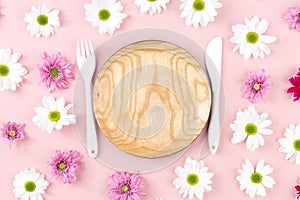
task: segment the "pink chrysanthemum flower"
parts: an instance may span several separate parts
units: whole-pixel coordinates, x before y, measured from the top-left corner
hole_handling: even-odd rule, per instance
[[[3,128],[0,129],[2,138],[4,138],[8,139],[9,148],[11,148],[14,140],[21,140],[25,137],[24,134],[24,130],[25,124],[17,124],[14,122],[9,122],[5,124],[4,124]]]
[[[295,195],[296,193],[296,200],[300,200],[300,185],[296,185],[294,188],[296,191]]]
[[[64,184],[65,183],[72,183],[76,181],[77,180],[76,175],[76,171],[80,169],[80,164],[79,160],[81,156],[77,151],[73,151],[73,150],[62,152],[58,149],[55,154],[48,163],[52,168],[51,171],[51,176],[55,178],[61,178]]]
[[[291,7],[288,12],[284,14],[284,18],[289,25],[289,29],[296,29],[299,33],[300,31],[300,8],[295,7]]]
[[[292,98],[294,102],[298,101],[300,98],[300,69],[299,67],[297,74],[294,75],[287,80],[292,84],[292,87],[288,88],[287,93],[291,93],[292,94]]]
[[[265,74],[265,70],[262,69],[261,72],[257,73],[253,72],[250,72],[247,80],[243,82],[245,86],[243,89],[243,97],[249,99],[250,102],[252,103],[256,103],[260,101],[266,101],[266,91],[271,88],[271,85],[266,81],[271,77]]]
[[[110,176],[108,187],[108,193],[110,200],[139,200],[141,195],[142,196],[146,195],[146,193],[140,191],[144,186],[143,179],[141,176],[136,173],[120,172],[118,172]]]
[[[44,82],[48,88],[49,92],[53,91],[57,89],[67,89],[69,85],[69,81],[75,79],[75,77],[73,73],[73,64],[72,64],[65,59],[60,52],[57,53],[50,56],[45,51],[42,57],[43,61],[43,63],[42,64],[38,64],[37,66],[39,70],[40,74],[40,79],[39,83]]]

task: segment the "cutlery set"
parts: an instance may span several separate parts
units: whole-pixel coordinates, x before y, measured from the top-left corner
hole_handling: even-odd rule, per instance
[[[210,115],[210,120],[208,126],[207,136],[210,153],[215,154],[217,150],[219,142],[221,129],[220,124],[220,111],[219,106],[221,82],[222,51],[222,37],[216,37],[209,42],[205,51],[205,57],[206,67],[210,81],[210,83],[212,94],[212,103]],[[84,41],[77,41],[76,52],[77,64],[81,75],[84,81],[86,108],[85,106],[86,132],[86,142],[88,154],[91,158],[96,158],[98,154],[98,144],[95,120],[93,108],[91,91],[92,79],[94,73],[96,68],[96,60],[95,53],[90,40]]]

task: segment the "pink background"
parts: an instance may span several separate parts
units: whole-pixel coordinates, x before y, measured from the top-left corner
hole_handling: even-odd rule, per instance
[[[139,8],[130,0],[121,0],[124,6],[124,12],[130,15],[115,34],[130,30],[147,27],[164,28],[176,31],[192,39],[204,48],[210,39],[218,35],[224,38],[223,73],[222,77],[226,95],[226,104],[225,119],[219,149],[216,155],[210,155],[203,160],[213,174],[213,191],[204,194],[204,199],[249,199],[244,192],[239,190],[239,184],[235,179],[237,171],[246,157],[254,164],[261,159],[273,167],[274,171],[271,175],[276,181],[275,188],[267,190],[267,197],[258,199],[294,199],[293,186],[298,183],[299,175],[299,167],[285,160],[284,155],[278,151],[279,145],[277,140],[282,137],[286,127],[291,123],[296,124],[300,122],[300,107],[298,103],[293,103],[290,96],[286,94],[286,90],[289,86],[286,79],[296,72],[300,62],[299,50],[300,44],[300,34],[296,31],[289,31],[287,25],[281,16],[287,11],[290,6],[300,6],[298,0],[279,1],[267,0],[247,1],[221,0],[223,8],[219,9],[215,22],[210,24],[205,28],[195,28],[186,26],[184,19],[180,19],[179,0],[173,0],[167,5],[168,9],[161,14],[152,17],[147,14],[139,14]],[[49,200],[69,199],[76,200],[86,199],[93,200],[108,200],[106,189],[108,178],[114,171],[89,158],[84,147],[80,141],[74,125],[65,128],[59,132],[55,131],[51,134],[47,134],[32,124],[31,120],[34,115],[33,107],[41,105],[42,96],[50,95],[44,85],[37,85],[39,76],[36,64],[41,63],[41,56],[44,51],[51,53],[61,51],[72,63],[76,64],[75,51],[75,42],[80,39],[91,39],[95,47],[111,37],[107,35],[99,35],[96,29],[84,20],[84,3],[91,3],[86,0],[75,0],[71,1],[51,0],[38,1],[34,0],[2,0],[0,4],[1,8],[0,27],[0,48],[11,47],[14,52],[19,52],[23,55],[20,61],[29,71],[25,78],[21,88],[14,92],[6,91],[0,93],[0,123],[11,121],[26,123],[26,139],[15,144],[10,151],[6,140],[0,140],[0,195],[1,199],[14,199],[12,184],[15,174],[27,167],[33,167],[43,174],[48,174],[49,168],[47,162],[56,149],[67,150],[71,149],[79,151],[83,155],[82,162],[82,167],[78,174],[78,181],[70,185],[64,185],[60,180],[51,182],[44,197]],[[232,132],[229,128],[229,124],[233,122],[238,108],[245,109],[250,105],[249,101],[241,97],[242,81],[246,79],[249,71],[257,71],[263,68],[271,75],[270,80],[273,84],[273,88],[268,92],[268,101],[264,104],[254,104],[255,108],[260,112],[268,112],[273,123],[270,128],[274,131],[273,135],[265,137],[265,146],[258,149],[254,152],[247,151],[244,143],[231,145]],[[277,42],[269,46],[272,53],[263,60],[245,60],[237,53],[232,53],[233,44],[229,40],[232,35],[231,26],[238,23],[243,23],[244,16],[250,18],[255,15],[270,21],[270,26],[266,34],[277,36]],[[176,166],[183,165],[185,157],[189,156],[198,160],[201,141],[197,140],[181,159],[170,166],[160,171],[142,175],[146,181],[144,190],[149,194],[144,199],[152,200],[158,197],[168,198],[177,200],[182,198],[172,184],[176,176],[174,172]],[[37,38],[30,36],[26,29],[26,24],[23,20],[25,13],[31,10],[31,6],[39,6],[43,1],[60,11],[61,27],[55,29],[55,35],[48,38]],[[60,90],[50,94],[55,97],[64,97],[68,103],[72,102],[74,81],[68,90]],[[76,76],[79,71],[75,69]]]

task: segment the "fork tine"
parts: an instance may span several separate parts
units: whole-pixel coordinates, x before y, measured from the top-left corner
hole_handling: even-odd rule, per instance
[[[89,49],[87,40],[84,41],[85,45],[86,57],[88,57],[91,53]]]
[[[86,57],[85,54],[85,50],[84,45],[82,39],[80,42],[81,46],[80,44],[81,50],[81,56]]]
[[[88,40],[89,48],[91,53],[94,53],[94,50],[92,44],[90,40]]]

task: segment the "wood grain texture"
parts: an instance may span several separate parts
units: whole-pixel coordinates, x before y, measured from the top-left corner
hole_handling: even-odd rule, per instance
[[[137,156],[153,158],[169,155],[177,152],[181,150],[191,143],[199,134],[205,125],[208,119],[211,105],[211,94],[208,80],[205,73],[197,61],[187,52],[176,45],[161,41],[144,41],[129,45],[118,51],[107,61],[98,75],[94,84],[93,101],[94,111],[97,122],[105,136],[115,145],[122,150]]]

